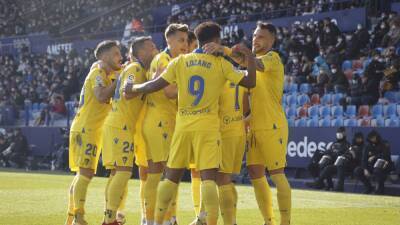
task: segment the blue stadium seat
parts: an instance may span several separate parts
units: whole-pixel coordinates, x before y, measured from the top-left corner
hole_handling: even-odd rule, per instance
[[[300,92],[304,94],[307,94],[311,92],[311,85],[307,83],[304,83],[300,85]]]
[[[372,119],[371,122],[371,126],[374,127],[384,127],[385,125],[385,121],[383,117],[379,117],[379,118]]]
[[[346,108],[345,116],[351,118],[355,117],[356,115],[356,106],[354,105],[348,105]]]
[[[326,94],[322,96],[321,100],[321,104],[326,105],[331,104],[332,102],[332,95],[330,94]]]
[[[37,103],[33,103],[32,106],[32,110],[35,111],[39,111],[39,104]]]
[[[363,69],[365,72],[365,70],[368,66],[372,60],[373,59],[366,59],[367,60],[364,60],[363,65]]]
[[[345,60],[342,64],[342,69],[343,71],[347,70],[352,69],[352,61],[348,60]]]
[[[300,94],[302,95],[297,96],[297,101],[298,105],[302,106],[308,103],[310,103],[310,99],[308,95],[304,94]]]
[[[374,49],[376,50],[376,51],[380,53],[381,53],[385,50],[383,48],[379,47]]]
[[[295,127],[306,127],[306,123],[307,125],[306,120],[305,118],[303,118],[295,120]]]
[[[331,108],[332,114],[332,116],[337,118],[339,117],[343,117],[343,107],[341,106],[334,106]]]
[[[386,98],[389,102],[393,103],[396,102],[396,92],[388,91],[386,93],[385,91],[384,98]]]
[[[339,93],[337,93],[332,96],[332,101],[333,105],[338,105],[340,104],[340,100],[343,98],[343,94]]]
[[[353,118],[349,118],[351,119],[345,119],[344,122],[344,126],[347,127],[356,127],[357,125],[357,120]]]
[[[343,118],[336,118],[331,121],[331,126],[334,127],[338,127],[343,126],[344,123]]]
[[[317,105],[315,105],[308,108],[308,113],[309,117],[316,118],[314,117],[318,117],[319,113],[319,106]]]
[[[294,118],[289,118],[288,121],[288,126],[290,127],[294,127],[295,126],[295,122]]]
[[[371,114],[373,118],[378,118],[383,116],[383,106],[380,104],[376,104],[378,105],[374,105],[371,110]]]
[[[40,103],[40,110],[42,110],[48,107],[48,104],[46,103]]]
[[[291,106],[287,108],[286,109],[286,114],[287,118],[295,118],[296,116],[296,107]]]
[[[324,119],[320,119],[319,122],[319,127],[330,127],[331,125],[331,119],[329,118],[322,118]]]
[[[288,93],[290,88],[290,83],[286,82],[284,84],[284,93]]]
[[[298,84],[294,83],[291,83],[289,87],[290,88],[289,92],[292,93],[297,93],[298,91]]]
[[[386,105],[384,108],[384,112],[383,112],[385,117],[388,117],[396,115],[397,111],[396,113],[397,109],[397,105],[395,104],[388,104],[390,105]]]
[[[399,118],[395,116],[391,116],[391,117],[385,120],[385,127],[399,127],[400,123],[399,122]]]
[[[287,98],[287,105],[290,106],[296,106],[297,102],[296,95],[292,94],[293,95],[288,95]]]
[[[307,127],[319,127],[319,121],[318,117],[314,117],[307,120]]]
[[[319,115],[324,118],[326,117],[330,117],[331,113],[331,108],[328,106],[324,106],[320,107],[319,111]]]
[[[397,103],[400,103],[400,91],[396,92],[395,96],[396,94],[395,98],[395,102]]]

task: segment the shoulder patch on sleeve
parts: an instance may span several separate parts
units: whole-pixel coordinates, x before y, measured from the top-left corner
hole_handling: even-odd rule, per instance
[[[101,75],[97,75],[95,78],[95,82],[96,86],[104,86],[103,77],[102,79]]]

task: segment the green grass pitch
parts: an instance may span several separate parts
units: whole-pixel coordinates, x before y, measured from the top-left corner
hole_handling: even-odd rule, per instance
[[[0,175],[0,225],[62,225],[65,219],[67,203],[67,191],[73,176],[69,175],[14,172],[2,171]],[[393,225],[400,224],[400,197],[374,196],[321,192],[315,191],[293,190],[292,195],[293,202],[292,219],[292,225]],[[252,186],[239,186],[238,225],[259,225],[263,224],[253,193]],[[95,178],[89,187],[86,205],[86,216],[90,225],[96,224],[100,225],[102,221],[105,178]],[[129,185],[129,193],[127,205],[127,225],[139,225],[140,212],[139,191],[139,184],[137,180],[130,180]],[[178,220],[180,225],[188,225],[194,218],[189,183],[183,183],[180,187]],[[276,200],[276,190],[273,188],[274,202],[274,207],[277,219],[279,219],[279,213]]]

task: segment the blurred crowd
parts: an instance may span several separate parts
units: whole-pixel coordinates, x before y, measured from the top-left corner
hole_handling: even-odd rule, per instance
[[[29,148],[27,140],[20,129],[15,129],[7,130],[0,128],[0,167],[26,168],[27,164],[27,158],[29,154]]]
[[[400,18],[394,13],[382,13],[376,26],[369,30],[360,24],[355,31],[346,33],[340,31],[334,19],[326,18],[321,21],[295,22],[290,28],[280,28],[277,35],[278,41],[277,47],[286,57],[285,69],[286,81],[299,84],[306,83],[313,85],[311,94],[317,93],[321,96],[328,92],[343,93],[349,97],[343,100],[343,104],[364,105],[372,105],[377,103],[379,99],[386,91],[399,91],[400,67],[398,47],[400,43]],[[360,70],[353,70],[351,63],[355,60],[362,64]]]
[[[0,37],[5,37],[15,35],[21,35],[37,33],[49,33],[54,35],[58,35],[60,30],[79,22],[101,14],[105,14],[86,26],[80,28],[79,33],[98,32],[120,28],[133,19],[138,15],[142,15],[150,8],[156,6],[169,5],[185,1],[183,0],[153,0],[149,1],[141,0],[122,1],[116,0],[59,0],[55,1],[41,0],[32,0],[28,1],[20,0],[0,0]],[[138,19],[146,26],[154,24],[151,15],[144,15]],[[117,10],[111,10],[114,6]]]
[[[364,0],[343,1],[329,0],[307,0],[303,1],[295,0],[285,0],[281,1],[271,0],[251,0],[247,1],[231,0],[214,0],[210,1],[202,2],[194,4],[189,8],[175,15],[171,15],[168,19],[168,23],[177,22],[181,22],[189,24],[191,27],[195,27],[200,21],[211,19],[221,24],[227,24],[248,21],[265,20],[274,18],[306,15],[330,11],[359,7],[365,5],[366,1]]]
[[[56,118],[66,114],[65,101],[76,99],[77,94],[80,90],[80,87],[84,80],[88,69],[94,60],[94,56],[92,51],[88,50],[82,55],[78,55],[74,50],[67,54],[62,50],[59,55],[42,54],[44,55],[36,55],[29,53],[27,49],[22,49],[21,54],[15,58],[11,56],[0,56],[0,120],[0,124],[6,123],[7,119],[10,120],[10,114],[18,119],[19,111],[24,109],[26,104],[32,105],[33,104],[42,106],[39,118],[37,120],[37,125],[43,125],[46,115]]]

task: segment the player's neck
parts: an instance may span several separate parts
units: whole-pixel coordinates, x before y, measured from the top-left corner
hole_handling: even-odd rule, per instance
[[[179,52],[178,51],[174,49],[169,46],[168,47],[168,48],[171,58],[175,58],[179,56]]]
[[[263,50],[258,52],[256,55],[258,56],[262,56],[267,54],[268,52],[272,50],[273,49],[269,47],[264,49]]]

